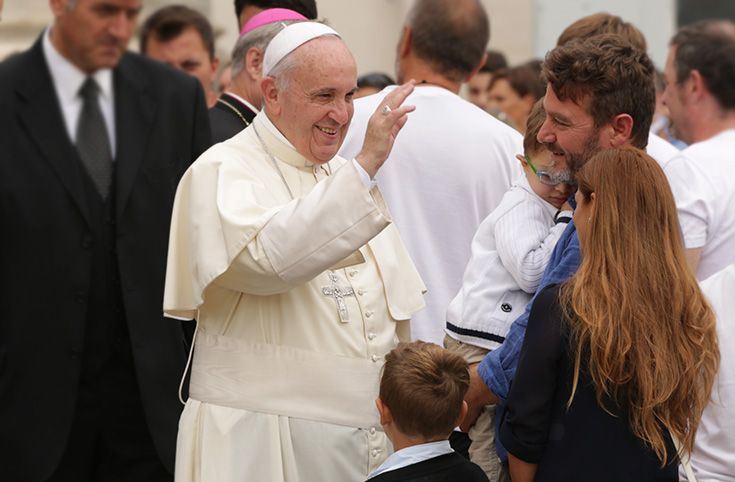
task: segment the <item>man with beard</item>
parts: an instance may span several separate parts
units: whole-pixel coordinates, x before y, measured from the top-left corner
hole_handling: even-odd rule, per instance
[[[577,39],[557,47],[546,55],[542,73],[548,82],[544,104],[546,120],[537,137],[552,152],[552,158],[566,163],[572,171],[579,169],[592,155],[602,149],[629,145],[646,149],[655,101],[653,78],[654,66],[646,53],[634,47],[617,35],[601,35],[585,40]],[[465,431],[473,424],[483,406],[505,401],[517,365],[532,301],[527,306],[525,311],[514,323],[503,344],[497,349],[490,352],[480,364],[471,366],[471,384],[466,399],[470,409],[462,427]],[[567,280],[578,268],[580,259],[579,242],[573,222],[570,223],[554,250],[538,291],[549,285]]]
[[[560,35],[557,41],[557,47],[575,39],[586,39],[603,34],[616,34],[636,48],[643,51],[647,51],[647,43],[644,35],[634,24],[624,21],[621,17],[607,13],[599,12],[579,19],[568,26]],[[679,150],[667,141],[652,132],[651,131],[646,149],[648,154],[658,161],[661,167],[665,169],[668,163],[679,154]]]

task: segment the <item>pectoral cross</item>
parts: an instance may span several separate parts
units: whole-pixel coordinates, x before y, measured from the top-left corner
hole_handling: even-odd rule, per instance
[[[341,322],[347,322],[349,319],[349,313],[344,298],[350,296],[354,296],[354,291],[352,287],[340,287],[338,284],[338,277],[333,272],[329,272],[328,276],[331,282],[331,286],[323,287],[322,290],[323,295],[334,298],[336,303]]]

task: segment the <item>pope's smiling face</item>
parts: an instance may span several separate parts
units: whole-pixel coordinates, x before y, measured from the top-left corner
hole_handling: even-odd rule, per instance
[[[298,152],[312,162],[319,164],[327,162],[336,155],[344,139],[354,112],[353,97],[356,90],[357,69],[354,59],[344,43],[335,36],[316,38],[305,44],[292,53],[296,65],[285,73],[288,77],[285,83],[276,81],[279,87],[275,107],[275,119],[271,119],[278,128],[294,146]]]

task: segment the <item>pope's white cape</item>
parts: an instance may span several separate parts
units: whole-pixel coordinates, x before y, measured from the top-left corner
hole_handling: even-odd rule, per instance
[[[374,404],[382,358],[401,339],[408,339],[408,317],[423,306],[424,286],[393,226],[379,190],[365,187],[352,163],[338,157],[323,166],[313,165],[275,135],[265,113],[259,113],[252,125],[231,139],[208,150],[184,175],[177,192],[172,222],[164,306],[166,314],[183,318],[197,318],[199,325],[192,367],[190,397],[181,419],[177,449],[177,481],[293,480],[362,480],[387,457],[390,448],[380,426]],[[343,298],[349,319],[340,319],[335,300],[323,291],[335,286],[354,293]],[[256,135],[256,130],[275,159],[271,159]]]

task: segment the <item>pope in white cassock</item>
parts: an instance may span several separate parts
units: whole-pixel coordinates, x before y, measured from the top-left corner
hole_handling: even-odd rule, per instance
[[[175,480],[212,482],[247,481],[361,481],[385,459],[390,450],[374,405],[383,358],[399,341],[409,337],[408,322],[412,313],[422,308],[425,289],[399,237],[373,178],[386,158],[412,107],[400,105],[413,89],[413,83],[406,84],[387,97],[372,117],[362,150],[353,161],[335,157],[353,115],[352,99],[356,86],[356,66],[353,57],[336,32],[320,23],[306,22],[289,25],[274,38],[264,55],[262,90],[265,107],[246,130],[205,152],[184,175],[177,192],[172,221],[164,309],[169,317],[198,320],[191,372],[190,395],[180,421]]]

